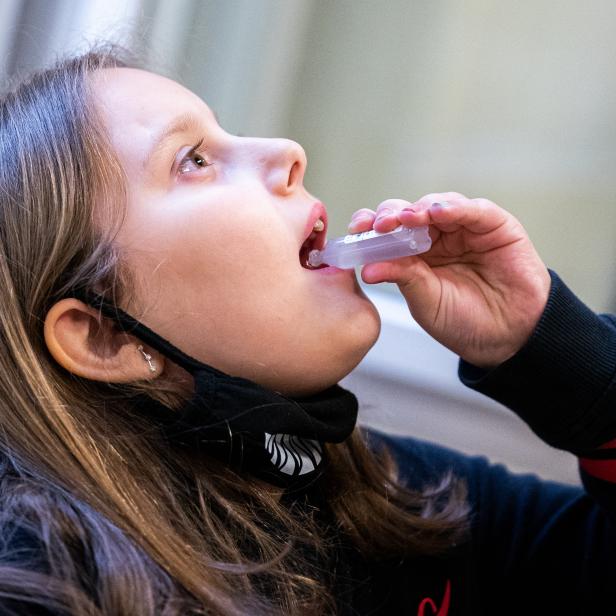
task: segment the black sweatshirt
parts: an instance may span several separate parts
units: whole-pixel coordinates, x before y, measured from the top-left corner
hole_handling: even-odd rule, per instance
[[[396,563],[372,572],[372,579],[353,591],[353,583],[346,585],[348,601],[342,600],[342,613],[423,616],[452,616],[563,615],[606,616],[616,612],[616,315],[596,315],[574,295],[551,269],[552,284],[547,305],[531,338],[516,355],[489,372],[460,360],[458,373],[462,383],[512,408],[546,442],[577,455],[583,488],[543,480],[532,474],[515,474],[481,456],[468,456],[433,443],[372,432],[368,437],[386,442],[394,453],[407,484],[415,488],[431,483],[450,468],[467,482],[472,513],[471,541],[448,558]],[[358,565],[360,578],[369,570]]]
[[[583,488],[542,480],[532,474],[517,475],[481,456],[469,456],[429,442],[368,431],[368,441],[387,444],[397,460],[405,483],[416,489],[435,482],[449,469],[466,481],[471,512],[471,538],[445,557],[396,559],[389,563],[366,563],[353,552],[340,553],[335,592],[341,615],[425,616],[616,615],[616,316],[597,315],[581,302],[551,270],[552,284],[547,305],[531,338],[517,354],[490,372],[459,360],[459,376],[463,383],[512,408],[545,442],[578,455]],[[0,608],[10,605],[15,614],[40,614],[24,603],[0,602]]]

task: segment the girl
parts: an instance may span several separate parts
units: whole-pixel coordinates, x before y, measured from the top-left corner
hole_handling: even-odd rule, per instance
[[[613,318],[592,314],[542,262],[517,219],[491,202],[454,193],[430,194],[414,203],[394,198],[355,214],[350,231],[430,224],[433,247],[425,255],[366,265],[360,274],[366,283],[396,282],[415,319],[435,338],[460,355],[460,377],[468,385],[508,404],[550,443],[581,455],[585,490],[510,474],[502,467],[413,439],[400,439],[355,428],[357,399],[336,383],[357,365],[379,336],[379,315],[357,284],[353,270],[305,268],[306,249],[324,245],[328,212],[303,186],[306,154],[293,140],[236,137],[222,130],[206,103],[176,82],[142,69],[120,49],[110,45],[64,61],[27,79],[7,93],[1,102],[0,370],[0,602],[3,614],[441,614],[598,613],[614,599],[608,581],[615,563],[610,449],[597,449],[615,436],[616,325]]]

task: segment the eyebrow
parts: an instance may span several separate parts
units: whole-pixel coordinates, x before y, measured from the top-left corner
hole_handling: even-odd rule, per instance
[[[145,169],[148,164],[157,157],[166,146],[168,141],[177,134],[202,131],[203,125],[198,116],[190,112],[186,112],[173,119],[169,124],[165,126],[153,140],[153,145],[142,161],[142,168]],[[211,110],[218,124],[220,123],[217,115],[215,111]]]

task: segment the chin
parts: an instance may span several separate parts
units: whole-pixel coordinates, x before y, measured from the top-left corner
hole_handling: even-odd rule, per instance
[[[364,292],[356,279],[356,286],[355,293],[361,302],[366,313],[366,318],[374,321],[376,325],[376,332],[374,341],[376,341],[380,333],[381,322],[380,315],[375,305]]]
[[[316,353],[313,348],[311,353],[303,357],[301,374],[287,374],[283,386],[278,382],[275,387],[271,382],[268,386],[286,395],[301,397],[312,395],[323,391],[336,384],[352,372],[378,340],[381,329],[381,318],[375,306],[359,288],[360,302],[346,302],[347,312],[338,315],[334,322],[330,321],[325,338],[330,343],[325,347],[320,347]]]
[[[354,316],[357,321],[356,325],[360,333],[358,337],[358,347],[364,348],[361,358],[366,354],[379,338],[381,330],[381,320],[380,315],[375,305],[364,293],[360,288],[359,290],[362,300],[362,310],[357,312]]]
[[[339,343],[340,353],[333,363],[332,374],[335,373],[335,383],[344,378],[355,369],[378,340],[381,329],[381,321],[379,313],[373,303],[366,298],[366,309],[354,314],[354,318],[346,326],[349,336]]]

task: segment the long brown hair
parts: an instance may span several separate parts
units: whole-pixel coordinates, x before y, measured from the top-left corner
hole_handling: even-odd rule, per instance
[[[130,274],[113,242],[114,234],[122,223],[125,177],[109,143],[88,87],[88,75],[100,69],[141,64],[125,48],[107,43],[32,74],[3,94],[0,106],[0,606],[23,600],[75,614],[127,614],[139,616],[212,613],[233,614],[289,614],[333,612],[335,601],[305,554],[326,558],[332,548],[321,523],[312,514],[292,510],[270,490],[212,460],[169,449],[135,403],[138,392],[173,401],[173,385],[162,377],[149,384],[112,385],[92,382],[67,373],[51,358],[43,339],[43,321],[49,308],[72,287],[101,291],[125,310],[130,304]],[[443,553],[464,534],[468,520],[463,487],[449,476],[422,494],[398,486],[391,456],[369,450],[358,430],[346,443],[326,448],[330,464],[324,482],[335,530],[367,557]]]

